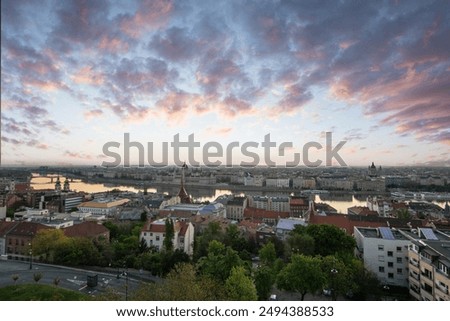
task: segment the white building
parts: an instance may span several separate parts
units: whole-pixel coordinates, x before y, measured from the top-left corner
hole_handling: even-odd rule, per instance
[[[86,213],[91,213],[95,215],[104,215],[108,217],[115,216],[118,212],[119,207],[129,202],[129,199],[98,199],[100,200],[95,200],[87,202],[81,203],[78,207],[79,211]]]
[[[316,187],[316,182],[314,178],[307,178],[301,177],[297,177],[292,179],[293,183],[293,188],[300,189],[315,189]]]
[[[266,181],[266,186],[269,187],[285,188],[289,188],[290,186],[290,179],[288,178],[267,178]]]
[[[279,196],[275,197],[261,196],[249,196],[249,207],[252,207],[271,211],[286,212],[290,212],[290,200],[289,196]]]
[[[271,197],[270,200],[270,206],[269,210],[281,212],[290,212],[290,198],[287,196],[279,196],[277,197]]]
[[[263,186],[264,182],[265,182],[264,177],[263,175],[247,175],[245,176],[244,177],[244,185],[247,186],[259,186],[259,187]]]
[[[141,231],[140,235],[140,239],[145,241],[148,247],[154,247],[158,250],[161,250],[163,247],[163,243],[166,236],[166,219],[162,219],[154,221],[148,221]],[[194,230],[194,226],[189,222],[174,221],[174,235],[172,240],[174,249],[180,249],[189,255],[193,255]]]
[[[411,240],[395,229],[387,227],[374,228],[354,227],[354,234],[357,245],[356,251],[358,256],[363,259],[364,265],[366,269],[374,273],[381,283],[388,285],[408,287],[408,248],[411,243]]]

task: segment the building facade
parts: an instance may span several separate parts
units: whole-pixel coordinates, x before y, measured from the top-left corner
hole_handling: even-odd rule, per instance
[[[354,236],[356,240],[357,246],[356,252],[357,256],[363,260],[365,268],[374,273],[382,284],[395,286],[408,287],[408,281],[409,277],[408,270],[408,248],[412,241],[397,230],[389,227],[370,228],[358,227],[354,227]]]
[[[449,288],[450,290],[450,236],[442,232],[429,229],[417,229],[418,238],[412,242],[408,250],[409,260],[409,292],[411,296],[418,300],[425,301],[450,301]]]

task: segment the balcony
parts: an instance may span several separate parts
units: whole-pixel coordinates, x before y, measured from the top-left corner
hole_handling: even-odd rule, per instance
[[[422,292],[429,293],[427,294],[433,295],[433,288],[429,285],[425,283],[426,284],[421,284],[421,285]]]
[[[409,276],[417,280],[418,280],[420,279],[420,275],[416,272],[412,271],[409,273]]]
[[[410,288],[410,290],[417,294],[420,294],[420,289],[416,286],[411,285]]]
[[[421,272],[421,276],[422,276],[429,280],[432,280],[433,276],[432,277],[432,273],[426,273],[422,271]]]
[[[409,263],[416,267],[419,267],[419,262],[415,260],[411,259],[410,261],[409,259]]]
[[[435,269],[435,271],[441,275],[442,275],[448,278],[450,277],[449,273],[448,275],[445,271],[439,269]]]
[[[431,264],[432,261],[430,261],[432,260],[420,254],[420,260],[424,262],[426,262],[430,264]]]
[[[437,289],[441,292],[445,294],[449,294],[449,292],[448,288],[447,288],[443,286],[438,283],[435,283],[436,287],[436,289]]]

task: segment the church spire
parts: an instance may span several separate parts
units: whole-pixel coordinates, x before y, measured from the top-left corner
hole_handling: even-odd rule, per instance
[[[188,194],[185,189],[185,170],[187,167],[186,163],[184,162],[181,168],[181,173],[180,190],[178,194],[179,198],[180,196],[181,203],[185,203],[190,204],[191,202],[190,196]]]

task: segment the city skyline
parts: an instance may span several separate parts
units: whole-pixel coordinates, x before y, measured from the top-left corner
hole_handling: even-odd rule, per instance
[[[450,165],[450,125],[450,45],[447,38],[450,31],[450,3],[442,1],[377,2],[336,1],[226,1],[215,3],[188,1],[12,1],[2,1],[1,80],[2,92],[1,103],[2,165],[99,165],[112,159],[104,153],[103,146],[109,142],[123,143],[125,133],[144,146],[154,142],[155,158],[159,160],[162,142],[172,142],[176,134],[185,142],[192,133],[202,146],[213,140],[224,148],[233,142],[259,142],[257,153],[263,166],[265,155],[261,144],[268,133],[277,145],[270,157],[279,165],[285,164],[309,142],[317,142],[325,146],[325,132],[333,133],[333,146],[345,141],[339,153],[348,166],[366,166],[372,164],[390,166]],[[284,157],[277,157],[277,147],[284,142],[293,142]],[[321,159],[325,165],[325,148],[310,155],[312,160]],[[251,160],[243,154],[235,153],[234,163]],[[173,155],[169,154],[169,164],[173,164]],[[131,164],[139,162],[135,154]]]

